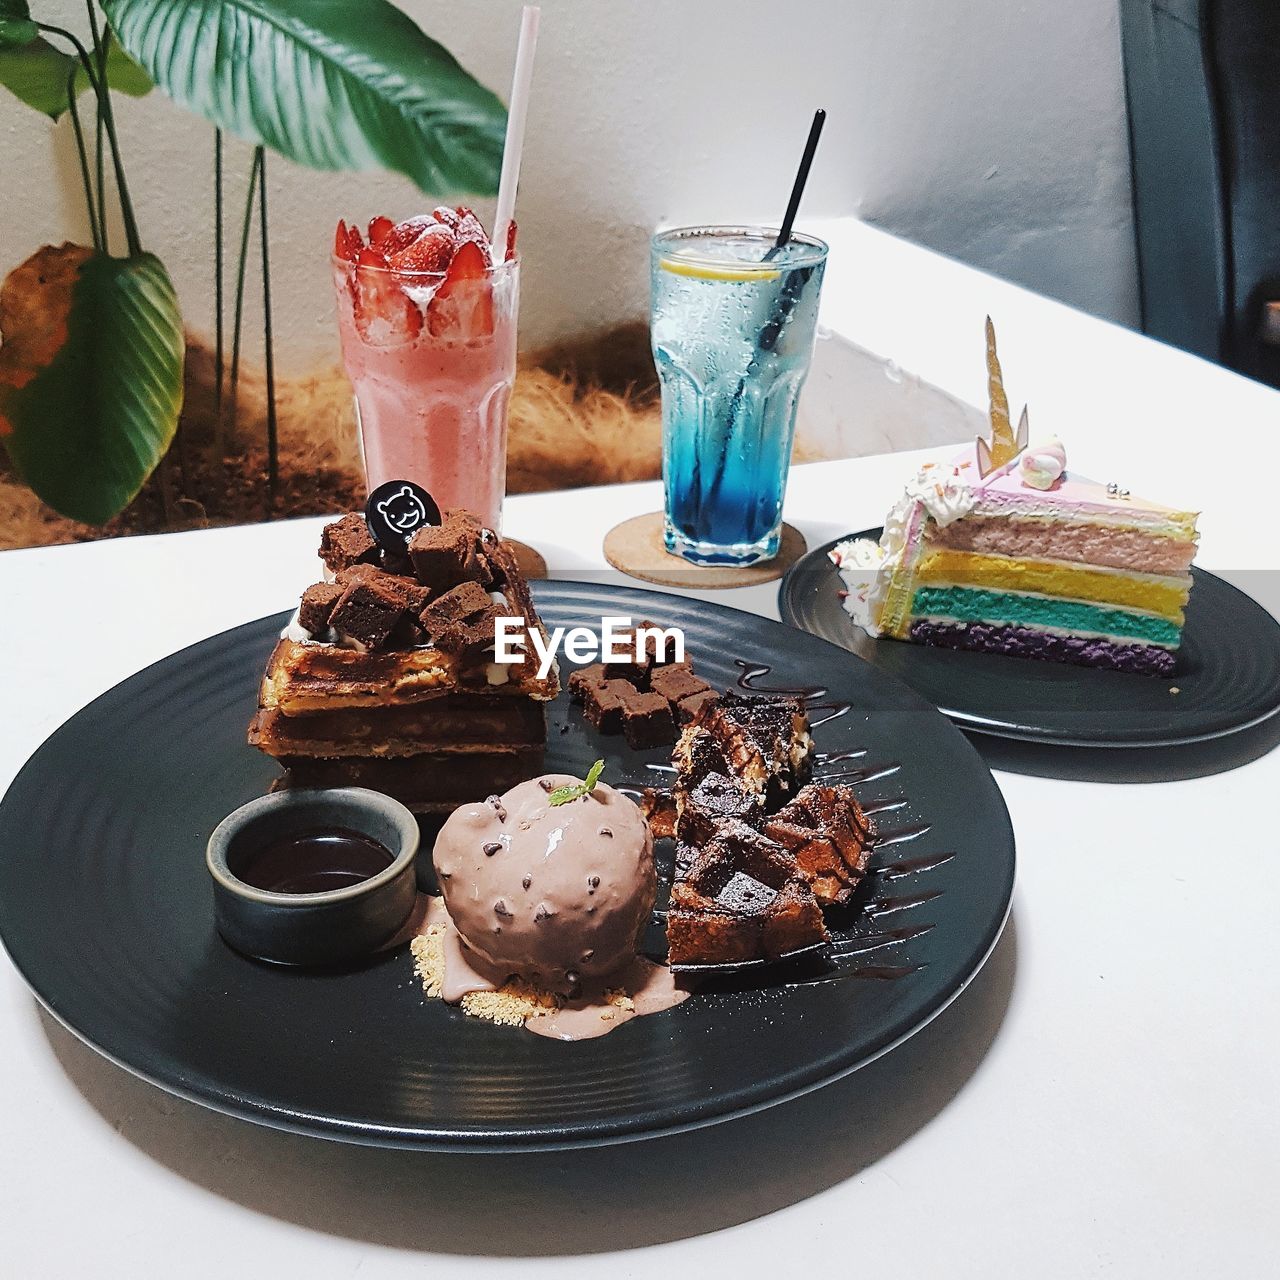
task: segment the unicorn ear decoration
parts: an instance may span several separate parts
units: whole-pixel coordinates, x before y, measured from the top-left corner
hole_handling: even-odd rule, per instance
[[[976,441],[980,476],[984,478],[997,469],[1012,461],[1027,448],[1029,429],[1028,411],[1024,405],[1015,436],[1011,421],[1008,401],[1004,386],[1002,371],[997,352],[994,326],[989,315],[986,319],[986,341],[990,407],[991,437],[990,443],[979,436]]]

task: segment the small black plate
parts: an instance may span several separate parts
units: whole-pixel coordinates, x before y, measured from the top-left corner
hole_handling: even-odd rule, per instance
[[[203,846],[224,814],[266,790],[278,769],[244,742],[263,665],[287,615],[264,619],[202,642],[130,678],[74,716],[38,750],[0,804],[0,935],[21,974],[54,1016],[113,1061],[181,1096],[260,1123],[366,1144],[463,1150],[553,1148],[632,1139],[724,1120],[817,1087],[870,1061],[921,1027],[959,993],[993,948],[1009,909],[1014,870],[1014,840],[1001,795],[980,757],[956,729],[907,687],[826,643],[759,617],[681,597],[581,583],[533,583],[546,625],[599,627],[601,615],[628,615],[682,627],[701,674],[719,686],[807,684],[822,774],[852,782],[887,836],[853,907],[832,914],[833,957],[713,984],[673,1010],[632,1021],[599,1040],[563,1043],[479,1021],[423,995],[404,947],[349,972],[305,972],[252,963],[228,948],[216,934]],[[636,787],[662,781],[667,751],[633,752],[617,737],[599,737],[564,696],[550,707],[546,768],[581,775],[602,755],[612,785]],[[752,679],[734,659],[740,654],[774,669]],[[655,925],[645,949],[661,954],[663,934]]]
[[[828,554],[844,537],[808,553],[788,571],[779,588],[780,616],[791,625],[841,646],[909,684],[964,730],[1060,745],[1128,748],[1178,745],[1223,736],[1257,724],[1280,711],[1280,624],[1255,601],[1214,574],[1195,568],[1176,674],[1167,679],[987,654],[952,651],[867,635],[845,612],[840,595],[842,581]],[[882,531],[876,527],[847,537],[878,539]]]

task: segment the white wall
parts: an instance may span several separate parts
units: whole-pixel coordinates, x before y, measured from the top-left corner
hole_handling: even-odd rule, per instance
[[[1111,318],[1129,321],[1135,313],[1135,285],[1116,0],[656,0],[543,0],[543,25],[519,213],[526,267],[522,336],[526,348],[642,314],[647,300],[646,235],[660,222],[778,218],[812,109],[824,104],[831,116],[804,210],[811,217],[852,213]],[[383,175],[313,175],[274,158],[270,161],[273,268],[283,364],[298,371],[336,352],[325,262],[337,216],[406,215],[425,203],[407,181]],[[126,161],[145,243],[162,255],[177,281],[190,325],[209,328],[213,137],[208,127],[155,96],[118,107]],[[0,268],[12,266],[43,242],[87,238],[70,131],[65,122],[55,129],[0,89]],[[407,11],[506,98],[519,0],[400,0]],[[37,14],[80,27],[84,6],[74,0],[32,0]],[[249,150],[238,144],[231,150],[230,218],[237,220]]]

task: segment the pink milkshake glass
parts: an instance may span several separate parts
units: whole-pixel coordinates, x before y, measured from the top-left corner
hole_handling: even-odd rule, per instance
[[[332,260],[344,367],[354,389],[363,462],[370,491],[388,480],[408,479],[426,488],[442,508],[462,507],[475,513],[489,527],[499,530],[505,489],[508,408],[515,374],[519,278],[519,257],[487,267],[468,278],[454,279],[447,273],[409,272],[353,263],[335,254]]]

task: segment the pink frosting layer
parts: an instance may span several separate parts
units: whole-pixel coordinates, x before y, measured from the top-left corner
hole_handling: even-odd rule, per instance
[[[1106,486],[1069,470],[1047,490],[1038,490],[1022,482],[1018,459],[984,478],[980,479],[976,446],[969,445],[951,461],[979,496],[973,515],[1009,516],[1041,514],[1054,517],[1072,516],[1101,522],[1147,528],[1167,536],[1193,538],[1194,515],[1133,495],[1109,494]]]
[[[1195,552],[1195,543],[1108,524],[1046,522],[1016,517],[1000,518],[971,515],[944,528],[932,524],[926,534],[931,543],[950,548],[1017,558],[1062,560],[1148,573],[1181,574],[1189,567]]]

